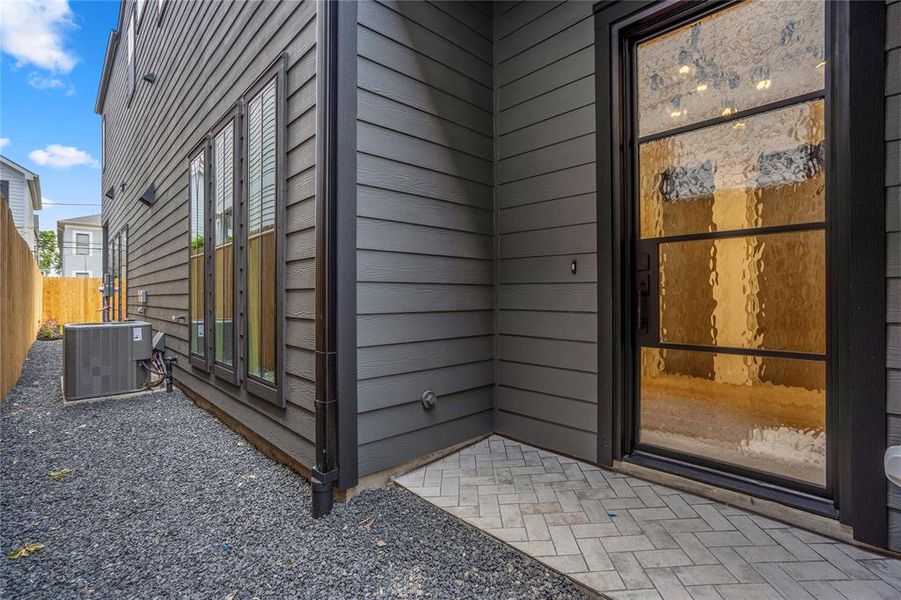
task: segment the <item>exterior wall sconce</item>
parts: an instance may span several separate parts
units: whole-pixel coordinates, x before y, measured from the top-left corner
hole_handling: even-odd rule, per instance
[[[152,72],[149,72],[142,77],[143,80],[149,83],[155,83],[156,79],[156,75]]]
[[[140,201],[147,206],[151,206],[155,203],[156,199],[155,188],[155,184],[151,183],[149,187],[145,191],[139,198]]]

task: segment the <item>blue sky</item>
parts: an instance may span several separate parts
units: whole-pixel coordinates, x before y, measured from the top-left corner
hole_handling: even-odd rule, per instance
[[[109,32],[117,26],[119,0],[68,1],[64,0],[1,0],[0,8],[0,153],[40,175],[44,207],[39,216],[41,230],[55,230],[56,220],[100,212],[100,117],[93,111]],[[64,204],[92,204],[96,206],[68,206]]]

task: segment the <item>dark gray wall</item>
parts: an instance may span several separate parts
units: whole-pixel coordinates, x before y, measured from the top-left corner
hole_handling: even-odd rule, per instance
[[[886,263],[887,305],[887,377],[888,445],[901,445],[901,1],[891,0],[886,5],[886,102],[885,106],[886,172],[886,239],[887,259]],[[889,517],[889,547],[901,552],[901,488],[889,483],[888,495]]]
[[[155,2],[146,2],[136,38],[137,84],[131,107],[127,107],[126,26],[133,3],[128,2],[105,105],[107,157],[102,189],[117,186],[115,201],[104,200],[103,215],[112,234],[129,225],[129,317],[138,318],[136,292],[147,289],[146,315],[139,316],[166,333],[168,346],[179,358],[177,379],[305,466],[313,463],[315,213],[314,208],[316,102],[316,3],[312,0],[302,2],[166,2],[161,20]],[[187,365],[187,325],[172,322],[171,316],[188,312],[188,152],[282,52],[288,52],[287,101],[287,275],[285,345],[288,407],[277,408]],[[143,207],[136,199],[151,182],[156,184],[158,200],[152,208]],[[141,81],[141,75],[153,71],[158,79],[153,85]]]
[[[483,5],[464,2],[398,2],[384,1],[358,4],[358,217],[357,222],[359,471],[362,476],[492,430],[494,338],[493,239],[493,84],[490,10]],[[437,407],[427,412],[420,405],[420,394],[430,388],[439,395]]]
[[[497,272],[497,432],[592,461],[597,457],[596,248],[594,38],[592,2],[524,2],[512,6],[496,5],[494,34],[496,55],[498,255]],[[573,259],[577,261],[576,275],[569,270]]]

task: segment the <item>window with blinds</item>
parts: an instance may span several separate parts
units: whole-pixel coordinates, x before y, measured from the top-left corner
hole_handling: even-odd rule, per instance
[[[213,220],[212,240],[213,256],[213,285],[214,361],[229,368],[234,366],[234,269],[235,265],[234,252],[235,180],[235,121],[232,119],[216,133],[213,140],[211,173],[213,180],[212,190]]]
[[[75,233],[76,249],[75,255],[90,255],[90,248],[91,238],[90,234],[84,233]]]
[[[277,137],[276,82],[274,78],[249,100],[247,111],[247,246],[247,376],[272,384],[276,384],[276,270],[277,185]]]
[[[205,322],[206,309],[205,304],[206,280],[206,231],[205,222],[206,218],[205,201],[205,147],[195,154],[190,160],[189,173],[189,213],[190,225],[189,268],[190,310],[189,318],[191,355],[202,358],[206,357]]]
[[[188,317],[191,364],[233,384],[243,387],[257,398],[280,404],[281,336],[281,241],[279,229],[284,207],[280,182],[283,116],[279,95],[284,75],[283,64],[273,66],[204,137],[188,158],[189,244],[189,313]]]

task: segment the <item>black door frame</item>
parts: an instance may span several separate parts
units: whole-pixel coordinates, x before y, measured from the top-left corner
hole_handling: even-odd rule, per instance
[[[886,444],[884,134],[884,57],[885,5],[880,2],[827,1],[826,22],[827,68],[826,85],[827,109],[826,169],[827,183],[827,352],[830,364],[827,380],[830,439],[827,449],[831,469],[832,501],[761,482],[670,460],[633,453],[631,443],[633,395],[632,252],[630,183],[624,175],[625,153],[632,145],[629,135],[629,91],[623,65],[632,39],[676,26],[728,4],[723,2],[689,0],[656,2],[601,2],[595,6],[598,220],[598,462],[612,467],[614,460],[626,460],[833,517],[853,527],[855,538],[880,547],[886,545],[887,527],[886,501],[886,485],[881,461]]]

